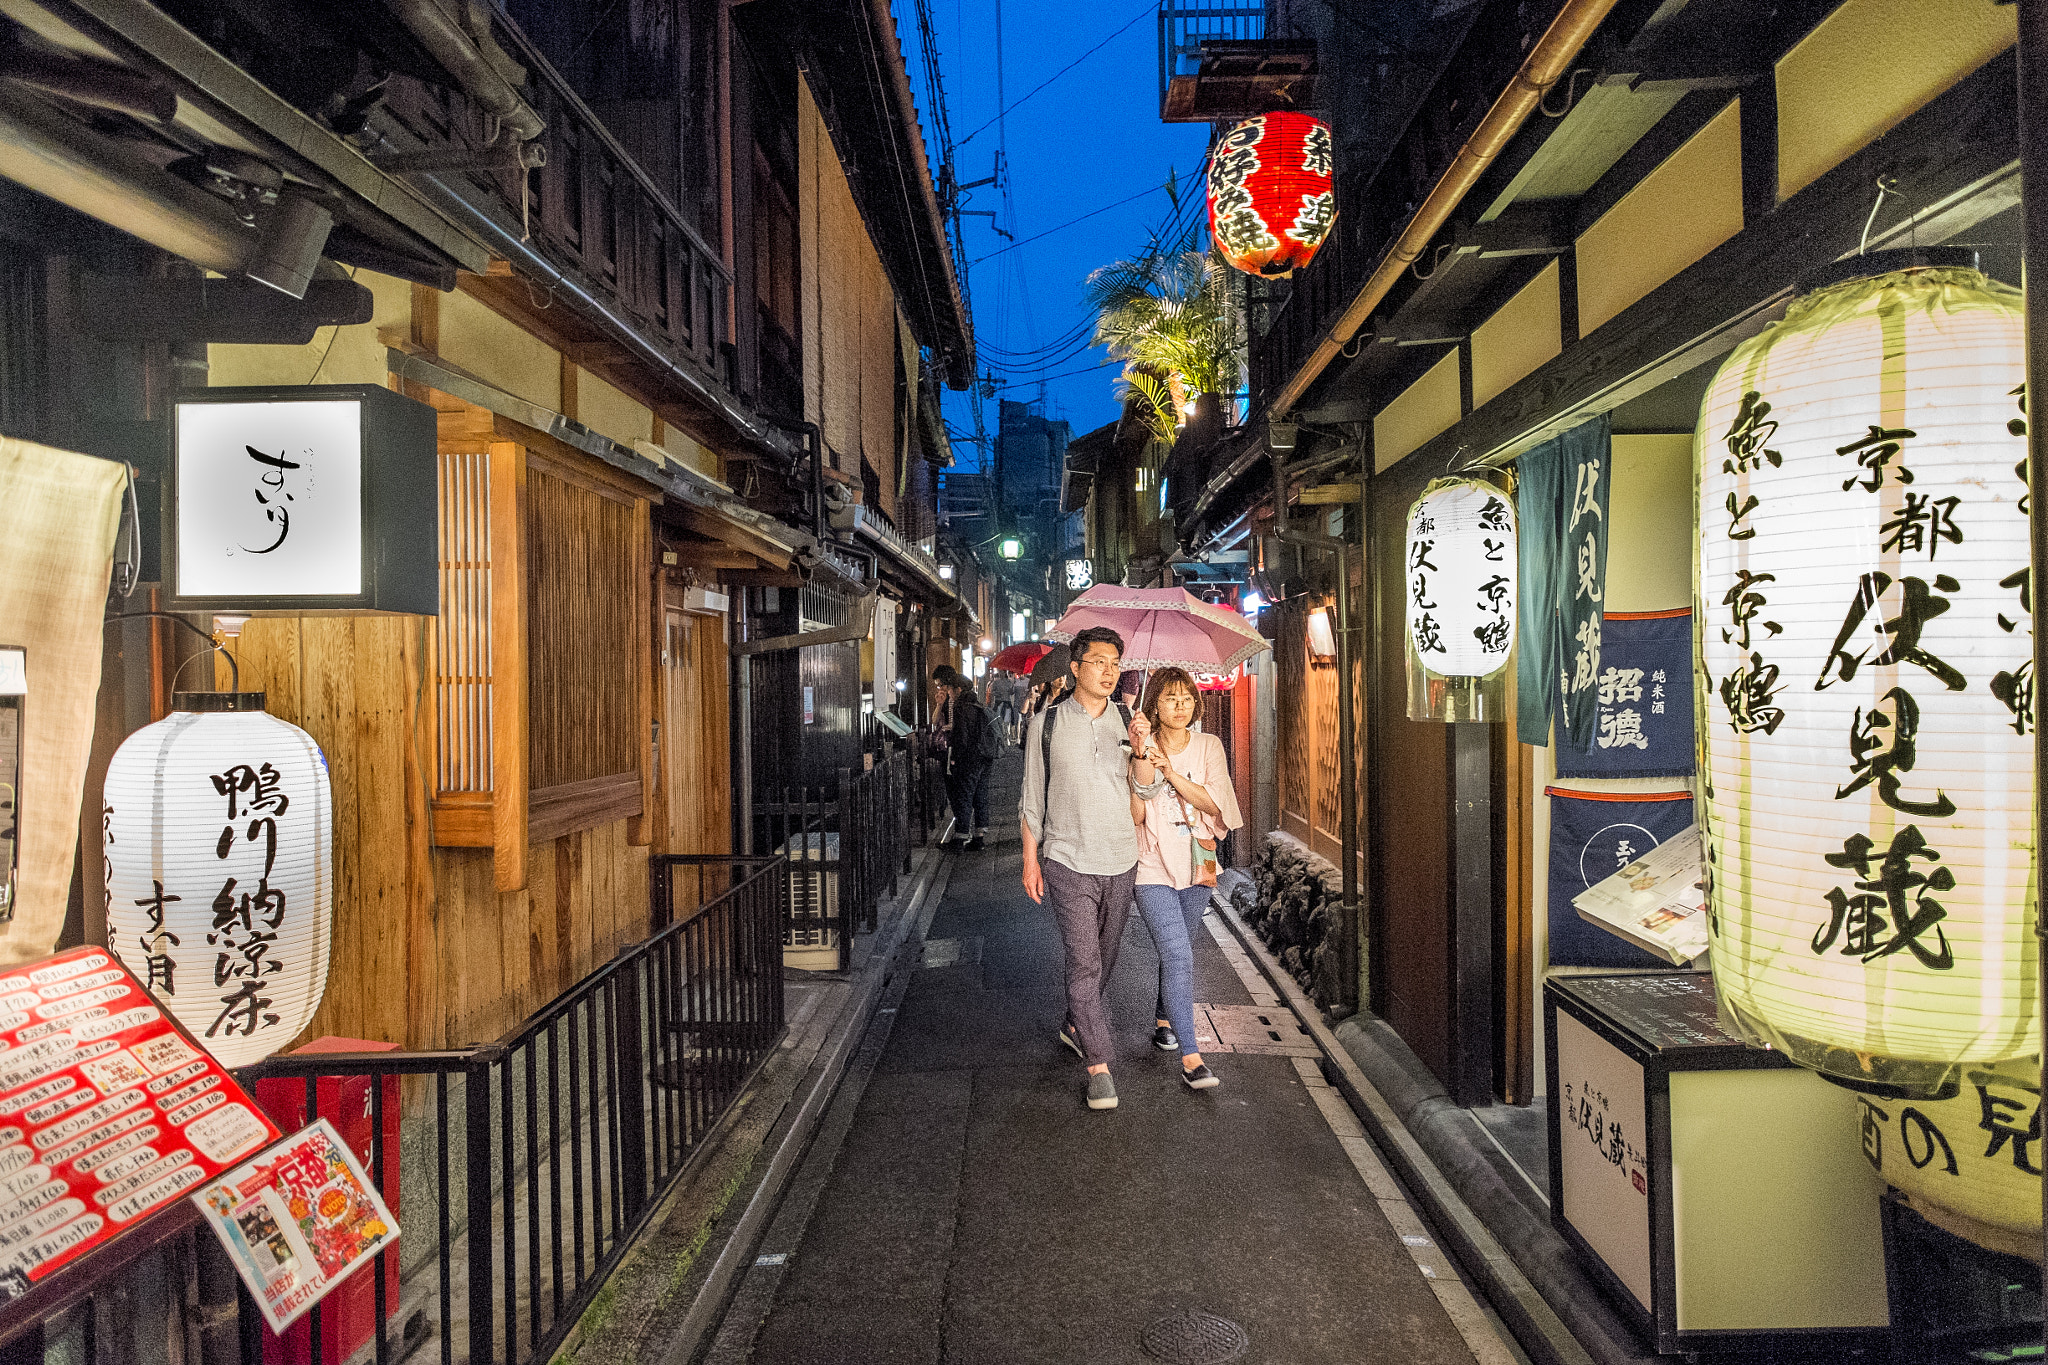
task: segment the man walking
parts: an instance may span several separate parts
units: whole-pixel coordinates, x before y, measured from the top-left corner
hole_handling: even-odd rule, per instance
[[[981,851],[986,843],[989,773],[998,752],[989,727],[988,714],[975,695],[971,681],[949,666],[942,665],[933,677],[948,694],[947,791],[955,816],[955,835],[941,846],[953,851]]]
[[[1110,700],[1120,674],[1123,640],[1107,627],[1081,631],[1071,643],[1073,695],[1033,717],[1024,743],[1025,771],[1020,809],[1024,888],[1035,902],[1049,899],[1064,943],[1067,1013],[1058,1039],[1082,1057],[1088,1068],[1087,1106],[1097,1110],[1115,1109],[1118,1100],[1108,1067],[1112,1048],[1103,996],[1114,969],[1133,895],[1138,850],[1129,797],[1151,798],[1162,784],[1136,785],[1131,775],[1132,755],[1145,753],[1150,724]]]

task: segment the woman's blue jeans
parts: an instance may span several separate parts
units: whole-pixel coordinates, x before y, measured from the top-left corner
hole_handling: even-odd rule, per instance
[[[1159,959],[1158,1017],[1168,1020],[1179,1039],[1183,1057],[1200,1052],[1192,1013],[1193,942],[1214,888],[1199,885],[1177,890],[1171,886],[1139,884],[1135,889],[1138,909],[1153,939]]]

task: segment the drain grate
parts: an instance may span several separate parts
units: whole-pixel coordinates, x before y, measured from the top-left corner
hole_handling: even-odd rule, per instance
[[[1141,1333],[1140,1344],[1147,1355],[1168,1365],[1218,1365],[1239,1359],[1249,1347],[1249,1335],[1236,1322],[1208,1313],[1189,1310],[1156,1320]]]

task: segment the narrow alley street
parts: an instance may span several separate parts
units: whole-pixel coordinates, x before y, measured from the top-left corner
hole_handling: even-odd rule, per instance
[[[718,1365],[821,1365],[825,1362],[1086,1363],[1151,1360],[1505,1365],[1516,1358],[1369,1150],[1339,1096],[1321,1084],[1311,1045],[1269,993],[1214,916],[1194,949],[1199,1020],[1270,1020],[1237,1046],[1202,1043],[1223,1085],[1209,1092],[1187,1092],[1149,1038],[1157,956],[1134,914],[1111,990],[1120,1107],[1100,1114],[1082,1107],[1082,1067],[1054,1038],[1062,1007],[1061,947],[1051,916],[1022,892],[1014,810],[1022,763],[1012,752],[996,768],[995,832],[985,853],[959,855],[925,936],[922,964],[909,982],[863,1094],[853,1077],[838,1101],[859,1105],[841,1142],[820,1139],[741,1287],[709,1358]],[[1249,1345],[1232,1355],[1227,1325],[1187,1321],[1190,1310],[1240,1326]]]

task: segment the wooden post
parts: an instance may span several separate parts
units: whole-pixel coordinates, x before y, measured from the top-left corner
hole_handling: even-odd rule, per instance
[[[491,502],[492,688],[493,805],[494,887],[501,892],[523,890],[527,884],[527,844],[529,785],[529,759],[526,505],[527,461],[525,448],[514,442],[492,442],[490,449],[493,495]]]

